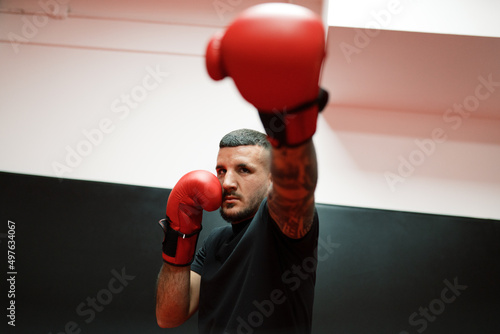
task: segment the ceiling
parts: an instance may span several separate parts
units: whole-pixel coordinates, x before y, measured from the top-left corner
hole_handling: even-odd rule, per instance
[[[379,31],[336,26],[328,27],[327,44],[327,54],[320,84],[330,92],[329,109],[340,109],[357,108],[444,114],[451,108],[467,108],[466,112],[474,116],[500,119],[500,38],[475,36],[384,30]],[[249,6],[268,1],[232,0],[82,0],[64,1],[57,1],[59,18],[86,18],[136,22],[150,22],[195,27],[223,28],[240,12]],[[0,15],[19,13],[27,14],[40,12],[40,3],[49,3],[33,0],[3,0],[0,4]],[[323,0],[302,0],[298,1],[279,1],[303,5],[322,15],[323,11]],[[200,38],[185,39],[181,43],[200,43]],[[204,46],[198,45],[192,49],[200,57]],[[487,81],[491,81],[488,87],[479,88]]]

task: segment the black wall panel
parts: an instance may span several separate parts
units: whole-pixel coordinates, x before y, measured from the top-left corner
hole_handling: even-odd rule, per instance
[[[157,221],[163,217],[169,190],[165,189],[4,173],[0,173],[2,226],[0,230],[0,246],[2,254],[2,289],[4,296],[2,328],[14,333],[196,333],[196,316],[178,329],[163,330],[157,327],[154,313],[156,276],[161,265],[161,243],[163,236]],[[499,333],[500,295],[500,221],[317,204],[320,221],[319,261],[313,333],[348,333]],[[15,222],[15,275],[8,274],[8,220]],[[215,226],[225,224],[217,212],[205,213],[200,243]],[[8,325],[9,303],[15,301],[15,327]],[[11,276],[15,278],[15,297],[9,296]]]

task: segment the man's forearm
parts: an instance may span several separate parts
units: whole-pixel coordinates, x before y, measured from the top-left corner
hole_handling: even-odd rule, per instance
[[[163,328],[177,327],[186,321],[190,315],[190,266],[179,267],[163,264],[158,277],[157,284],[156,307],[156,316],[158,325]]]
[[[273,184],[273,188],[269,196],[269,208],[271,214],[282,230],[288,236],[294,238],[302,238],[310,229],[314,215],[314,192],[316,187],[318,174],[317,169],[317,160],[313,141],[310,140],[305,143],[296,147],[281,147],[272,149],[272,158],[271,169]]]

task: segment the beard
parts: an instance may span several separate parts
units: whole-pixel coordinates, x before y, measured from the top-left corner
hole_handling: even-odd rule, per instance
[[[225,209],[221,207],[220,210],[221,217],[226,221],[230,223],[233,223],[242,221],[254,216],[258,208],[249,207],[241,209],[242,210],[232,213],[228,213]]]
[[[226,209],[231,209],[235,204],[229,204],[225,209],[222,205],[219,210],[222,218],[226,221],[230,223],[236,223],[250,218],[254,216],[258,210],[263,199],[266,197],[265,194],[261,194],[259,193],[252,197],[249,204],[245,207],[242,208],[238,211],[230,213]],[[234,195],[232,194],[223,193],[223,197],[230,195]]]

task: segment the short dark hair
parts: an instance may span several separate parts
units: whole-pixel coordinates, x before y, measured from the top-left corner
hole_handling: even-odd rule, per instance
[[[239,129],[230,132],[224,136],[221,140],[219,144],[219,148],[229,147],[233,147],[250,145],[254,145],[261,146],[267,150],[271,150],[271,146],[265,134],[251,129]]]

